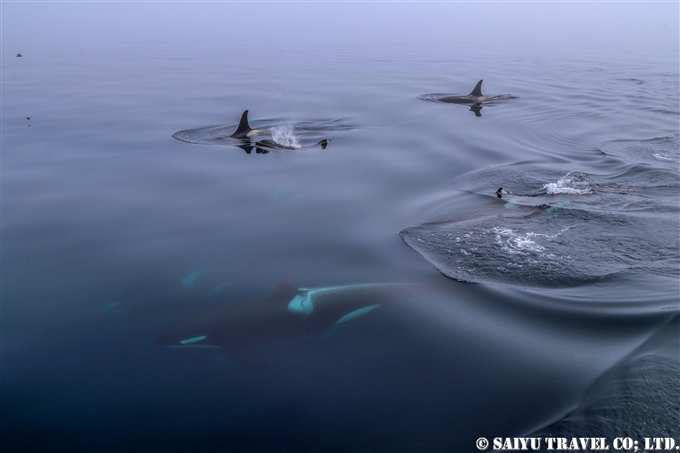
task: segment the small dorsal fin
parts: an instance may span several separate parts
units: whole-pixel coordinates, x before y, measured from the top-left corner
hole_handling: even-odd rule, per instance
[[[483,79],[477,83],[477,84],[470,94],[470,96],[483,96],[481,90]]]
[[[250,126],[248,122],[248,110],[245,110],[242,115],[237,129],[230,137],[235,138],[247,137],[248,133],[254,130]]]
[[[296,295],[300,292],[297,288],[293,287],[288,280],[286,280],[279,284],[275,292],[269,297],[273,301],[277,301],[282,300],[287,303]]]

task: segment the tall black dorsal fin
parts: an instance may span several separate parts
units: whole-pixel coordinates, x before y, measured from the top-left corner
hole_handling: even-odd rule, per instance
[[[470,96],[483,96],[481,90],[483,79],[477,83],[477,84],[470,94]]]
[[[293,287],[288,280],[286,280],[279,284],[275,292],[270,296],[270,300],[275,301],[283,300],[287,303],[296,295],[300,292],[297,288]]]
[[[230,137],[234,138],[238,138],[247,137],[249,132],[253,131],[248,122],[248,110],[245,110],[242,115],[237,129]]]

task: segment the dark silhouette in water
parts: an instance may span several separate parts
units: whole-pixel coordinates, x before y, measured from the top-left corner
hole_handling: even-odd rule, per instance
[[[480,80],[474,88],[468,95],[460,96],[448,96],[438,99],[438,101],[447,103],[464,104],[476,104],[478,105],[485,101],[491,100],[482,94],[481,88],[483,80]]]
[[[268,139],[264,139],[255,143],[255,146],[261,149],[276,150],[294,150],[299,149],[298,147],[280,144],[272,140]]]
[[[482,86],[483,80],[480,80],[469,94],[465,95],[445,95],[436,93],[420,95],[419,99],[431,101],[464,105],[469,105],[469,110],[474,113],[476,117],[482,117],[481,112],[483,104],[489,103],[503,99],[514,99],[515,97],[510,95],[500,96],[485,96],[482,92]]]
[[[249,124],[248,119],[248,110],[245,110],[242,114],[239,124],[236,131],[229,137],[233,138],[242,139],[247,139],[255,135],[260,131],[252,129]]]
[[[246,154],[251,154],[252,150],[253,150],[254,146],[249,143],[251,142],[247,142],[235,146],[244,150]]]
[[[253,364],[252,360],[257,358],[257,346],[312,333],[341,324],[368,313],[383,304],[397,300],[414,292],[418,293],[427,290],[427,286],[412,284],[366,284],[326,287],[313,289],[293,287],[288,281],[283,281],[272,295],[251,300],[228,302],[180,321],[162,331],[155,340],[155,344],[180,347],[197,347],[218,346],[232,359],[247,364]]]
[[[300,146],[293,146],[281,144],[273,140],[269,139],[264,139],[255,143],[258,153],[266,154],[270,151],[285,150],[297,150],[301,148]],[[326,139],[322,139],[315,145],[320,147],[325,150],[329,142],[330,141]]]
[[[474,112],[476,117],[480,117],[482,116],[481,113],[482,107],[481,103],[479,104],[471,105],[469,110],[473,112]]]

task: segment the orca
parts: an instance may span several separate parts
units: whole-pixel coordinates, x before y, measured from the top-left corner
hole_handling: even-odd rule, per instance
[[[315,333],[350,321],[378,309],[381,305],[410,295],[414,289],[418,293],[427,285],[406,283],[381,283],[361,284],[315,288],[295,288],[287,281],[283,281],[272,295],[243,301],[228,302],[180,321],[160,332],[153,343],[160,345],[179,347],[219,347],[231,360],[251,366],[258,355],[256,347],[277,341]]]
[[[305,148],[319,147],[324,150],[332,140],[324,138],[313,145],[308,136],[314,137],[323,131],[328,131],[332,132],[351,129],[351,127],[343,123],[344,120],[332,120],[310,121],[294,124],[273,124],[272,120],[263,120],[263,129],[253,129],[249,123],[248,116],[250,110],[244,110],[235,131],[231,126],[213,126],[183,130],[174,133],[171,137],[187,143],[208,145],[223,144],[233,145],[242,149],[247,154],[251,154],[255,150],[257,154],[264,154],[274,150],[294,150]]]
[[[251,152],[253,147],[250,140],[250,138],[266,131],[251,128],[248,121],[248,110],[245,110],[242,114],[237,130],[228,137],[241,140],[243,144],[239,146],[249,155]],[[263,139],[255,143],[256,153],[259,154],[266,154],[270,151],[285,150],[296,150],[301,148],[301,146],[287,145],[279,143],[271,139]],[[326,149],[329,142],[327,139],[323,139],[316,144],[323,149]]]
[[[302,148],[307,148],[313,145],[305,146],[297,146],[287,145],[281,144],[273,140],[269,139],[264,139],[259,141],[254,144],[258,149],[257,153],[262,153],[266,154],[268,151],[289,150],[298,150]],[[312,146],[319,146],[323,149],[326,149],[329,142],[329,139],[323,139]]]
[[[248,110],[245,110],[242,114],[239,124],[236,131],[229,136],[232,138],[243,139],[247,139],[258,134],[262,132],[261,130],[252,129],[249,124],[248,119]]]
[[[482,94],[481,89],[483,78],[477,84],[472,91],[468,95],[460,96],[448,96],[438,99],[439,102],[451,103],[460,104],[480,104],[491,99]]]
[[[266,150],[296,150],[300,148],[300,147],[285,145],[278,143],[273,140],[268,139],[264,139],[255,143],[255,147]]]

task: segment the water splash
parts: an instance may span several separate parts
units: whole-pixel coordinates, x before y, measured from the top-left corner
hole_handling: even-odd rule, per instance
[[[299,149],[303,146],[301,146],[299,138],[295,133],[292,127],[288,126],[279,126],[271,129],[272,139],[275,142],[286,147],[291,147],[295,149]]]
[[[571,172],[556,181],[558,182],[544,184],[543,189],[545,189],[547,193],[552,195],[559,194],[584,195],[594,193],[588,178],[585,174],[577,172]]]

